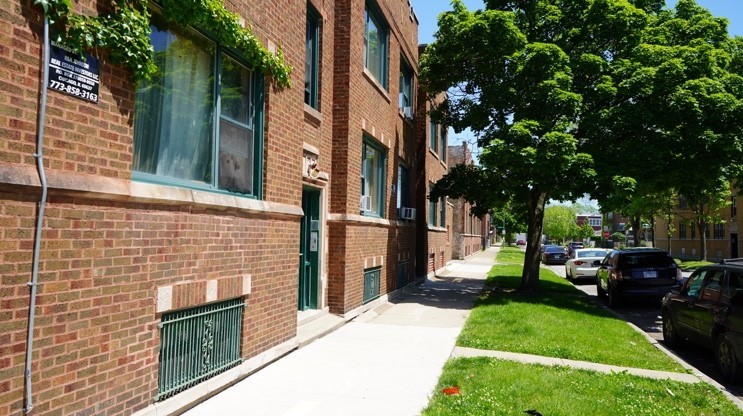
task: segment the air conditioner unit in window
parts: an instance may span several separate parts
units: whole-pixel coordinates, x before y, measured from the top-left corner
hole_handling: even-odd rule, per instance
[[[410,119],[414,118],[413,117],[412,107],[404,107],[403,110],[403,112],[406,118]]]
[[[416,216],[416,208],[402,207],[400,210],[400,219],[413,220],[415,220]]]
[[[371,196],[367,195],[362,195],[360,198],[360,211],[365,212],[367,212],[372,211],[371,202]]]

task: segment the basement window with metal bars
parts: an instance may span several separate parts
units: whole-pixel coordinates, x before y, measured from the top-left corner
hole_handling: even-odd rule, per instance
[[[379,297],[380,295],[381,271],[381,267],[376,268],[364,270],[364,286],[363,303],[366,303]]]
[[[163,400],[197,384],[242,362],[241,348],[243,312],[245,305],[242,299],[232,300],[164,314],[159,324],[161,340],[159,359],[159,376],[157,400]]]

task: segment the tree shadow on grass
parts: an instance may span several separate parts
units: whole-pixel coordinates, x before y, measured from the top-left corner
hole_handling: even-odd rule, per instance
[[[616,319],[620,319],[608,310],[597,304],[584,293],[565,280],[555,275],[551,271],[544,269],[540,272],[539,288],[537,292],[523,292],[518,289],[521,282],[521,266],[512,266],[505,265],[494,267],[489,275],[486,288],[474,306],[503,304],[514,302],[534,304],[541,304],[566,309],[570,309],[583,313]]]

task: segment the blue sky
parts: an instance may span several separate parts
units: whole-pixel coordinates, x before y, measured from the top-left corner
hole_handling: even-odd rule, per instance
[[[419,23],[419,43],[429,43],[433,41],[433,35],[437,28],[437,22],[436,18],[440,12],[451,10],[451,5],[450,0],[410,0],[418,17]],[[720,17],[726,17],[729,21],[728,29],[731,35],[738,35],[743,36],[743,0],[697,0],[698,4],[708,9],[714,15]],[[465,5],[471,10],[484,8],[484,4],[482,0],[464,0]],[[676,4],[676,0],[667,0],[667,4],[671,7]]]

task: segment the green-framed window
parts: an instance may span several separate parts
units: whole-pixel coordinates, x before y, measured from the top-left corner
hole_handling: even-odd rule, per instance
[[[305,88],[304,103],[319,111],[319,65],[320,43],[320,24],[321,20],[320,15],[309,3],[307,6],[305,69]]]
[[[376,268],[364,270],[364,284],[363,303],[366,303],[379,297],[380,295],[381,271],[381,267]]]
[[[362,153],[361,190],[361,214],[382,217],[384,213],[385,187],[386,179],[386,152],[384,148],[372,139],[364,136],[363,140]]]
[[[446,197],[441,196],[439,203],[440,216],[439,214],[439,226],[441,227],[445,227],[446,225]]]
[[[388,55],[388,28],[383,18],[381,13],[376,5],[368,1],[366,4],[364,15],[365,24],[364,41],[364,61],[365,67],[376,79],[384,88],[388,87],[387,77]]]
[[[411,182],[410,175],[408,167],[400,162],[398,165],[397,197],[397,209],[404,207],[411,207]]]
[[[447,159],[448,143],[448,129],[442,126],[440,135],[441,137],[440,142],[441,140],[441,150],[439,155],[442,162],[446,163]]]
[[[429,147],[434,153],[438,153],[438,142],[439,126],[431,120],[429,122]]]
[[[428,203],[429,212],[428,219],[428,224],[432,226],[436,226],[437,224],[438,205],[436,201],[431,201],[429,198]],[[429,195],[432,190],[435,184],[429,182]]]
[[[406,58],[401,54],[400,61],[400,69],[399,92],[399,107],[404,113],[407,118],[412,118],[413,112],[412,108],[413,104],[413,71]]]
[[[199,189],[233,192],[256,198],[261,198],[263,137],[263,77],[249,70],[243,60],[196,30],[175,28],[158,16],[153,14],[151,22],[151,38],[157,72],[150,81],[142,81],[137,89],[135,99],[133,179]]]

